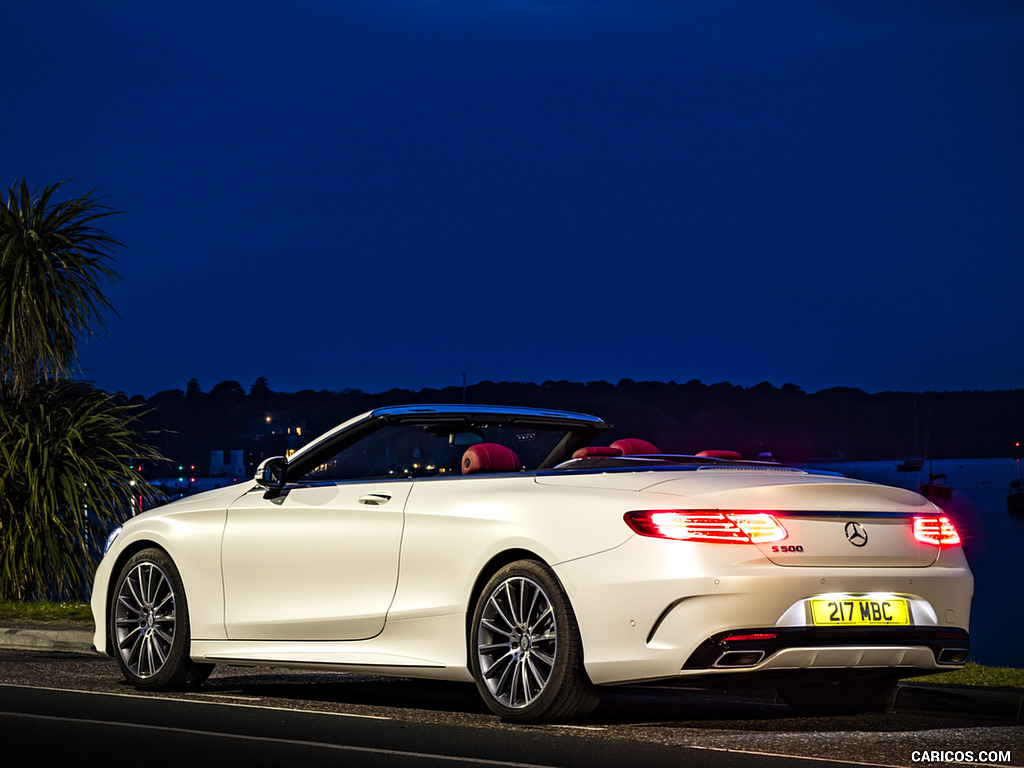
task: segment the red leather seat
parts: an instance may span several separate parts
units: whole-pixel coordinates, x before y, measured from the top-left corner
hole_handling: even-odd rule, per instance
[[[573,459],[597,456],[619,456],[623,454],[621,449],[609,446],[588,446],[574,451]]]
[[[627,438],[614,441],[610,447],[621,449],[622,455],[640,455],[659,454],[660,452],[656,446],[645,440],[633,438]]]
[[[697,457],[705,457],[732,460],[738,460],[742,459],[741,454],[737,452],[728,450],[705,450],[696,454]]]
[[[462,474],[485,472],[506,472],[519,471],[522,466],[518,456],[510,449],[499,444],[489,443],[481,443],[469,447],[463,455],[461,466]]]

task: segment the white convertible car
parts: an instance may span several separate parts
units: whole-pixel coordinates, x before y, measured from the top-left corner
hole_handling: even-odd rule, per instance
[[[607,440],[609,424],[586,414],[512,407],[429,405],[378,408],[326,433],[289,457],[265,460],[253,481],[202,494],[135,516],[111,535],[94,583],[95,647],[116,659],[124,676],[135,686],[158,689],[201,685],[216,663],[318,669],[474,682],[490,710],[510,721],[565,719],[592,711],[602,686],[668,681],[695,685],[772,685],[796,709],[823,712],[863,710],[882,704],[898,677],[958,668],[966,661],[973,580],[953,524],[938,507],[916,493],[824,473],[744,460],[729,451],[705,451],[693,456],[665,455],[641,439]]]

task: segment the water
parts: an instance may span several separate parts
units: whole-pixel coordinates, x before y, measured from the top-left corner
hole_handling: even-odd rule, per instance
[[[927,463],[921,472],[898,472],[896,461],[876,462],[853,462],[814,466],[839,472],[846,475],[884,484],[917,490],[921,482],[928,480],[929,473],[946,475],[945,482],[954,488],[952,499],[938,503],[955,523],[962,538],[965,553],[975,577],[975,587],[970,624],[971,640],[971,660],[985,665],[1024,667],[1024,515],[1011,515],[1006,512],[1005,499],[1009,482],[1017,477],[1017,462],[1013,459],[936,460]]]

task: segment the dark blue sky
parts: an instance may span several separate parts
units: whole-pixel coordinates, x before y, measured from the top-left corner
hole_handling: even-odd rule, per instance
[[[1024,258],[1024,5],[1015,0],[889,2],[617,0],[303,0],[291,3],[7,2],[0,5],[0,96],[4,107],[0,161],[4,188],[23,176],[32,184],[73,178],[76,194],[96,187],[121,214],[105,224],[124,243],[107,335],[83,347],[84,375],[108,389],[148,395],[198,379],[203,387],[266,376],[274,390],[422,388],[486,380],[662,380],[861,387],[867,391],[1024,388],[1020,335]]]

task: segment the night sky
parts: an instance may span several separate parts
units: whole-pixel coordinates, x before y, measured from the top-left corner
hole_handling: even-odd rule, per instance
[[[0,6],[0,181],[5,189],[24,176],[31,186],[68,179],[75,195],[95,188],[119,212],[103,225],[127,245],[115,265],[123,279],[107,293],[117,310],[105,334],[82,347],[83,376],[109,390],[148,395],[198,379],[204,391],[227,379],[247,387],[260,375],[277,391],[443,387],[474,381],[641,380],[795,384],[810,392],[834,386],[909,391],[1024,388],[1020,335],[1024,278],[1024,4],[1016,0],[805,2],[746,0],[302,0],[290,2],[1,1]]]

